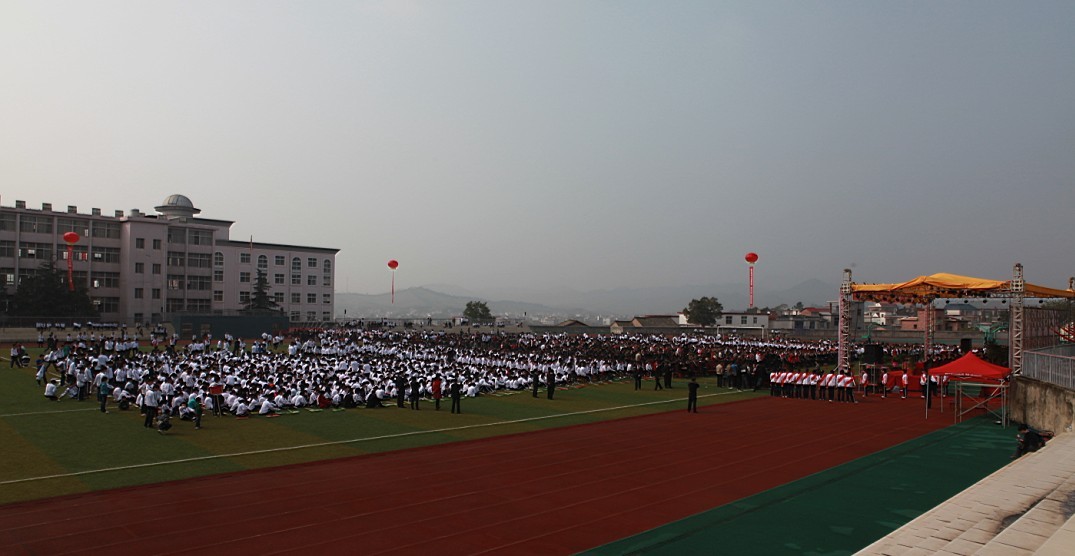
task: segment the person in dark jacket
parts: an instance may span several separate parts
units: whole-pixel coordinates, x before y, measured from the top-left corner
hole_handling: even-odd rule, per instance
[[[461,413],[461,408],[460,404],[461,398],[461,386],[457,378],[451,385],[450,390],[450,395],[452,402],[451,409],[451,413]]]

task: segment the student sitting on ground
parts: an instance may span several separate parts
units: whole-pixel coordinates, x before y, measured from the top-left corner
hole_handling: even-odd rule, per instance
[[[58,380],[54,379],[46,384],[44,393],[44,397],[52,401],[59,401],[57,396],[58,384]]]

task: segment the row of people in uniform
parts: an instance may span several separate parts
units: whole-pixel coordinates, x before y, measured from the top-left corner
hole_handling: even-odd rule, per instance
[[[853,403],[858,403],[855,397],[855,391],[858,385],[854,376],[847,371],[841,372],[834,371],[827,373],[805,370],[782,370],[770,373],[770,394],[775,397],[823,400]]]

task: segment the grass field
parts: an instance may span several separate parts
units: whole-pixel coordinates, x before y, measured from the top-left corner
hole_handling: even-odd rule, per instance
[[[96,400],[51,402],[43,397],[43,388],[35,383],[33,369],[0,369],[0,442],[6,456],[0,460],[0,504],[96,490],[395,450],[684,409],[686,393],[685,381],[677,381],[674,388],[654,392],[652,381],[647,381],[643,390],[635,392],[631,380],[576,388],[557,389],[555,401],[548,401],[543,390],[535,400],[528,391],[462,400],[462,415],[449,414],[450,401],[443,400],[441,412],[434,411],[432,402],[423,402],[421,411],[394,408],[312,412],[304,411],[275,418],[252,417],[244,420],[206,415],[201,430],[194,430],[192,423],[173,420],[175,426],[166,436],[145,428],[136,408],[124,412],[110,404],[108,415],[99,412]],[[700,405],[740,400],[768,394],[717,389],[713,378],[701,380]]]

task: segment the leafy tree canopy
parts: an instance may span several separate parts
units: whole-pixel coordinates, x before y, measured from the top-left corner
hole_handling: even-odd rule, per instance
[[[716,297],[703,297],[699,299],[692,299],[689,304],[683,311],[686,316],[689,323],[704,326],[711,326],[715,324],[722,313],[723,307]]]
[[[486,303],[479,301],[471,301],[467,303],[463,313],[464,317],[472,321],[489,321],[494,320],[492,315]]]
[[[47,261],[32,274],[22,279],[11,301],[11,314],[18,316],[50,318],[98,318],[99,314],[88,294],[84,284],[76,284],[75,291],[70,291],[66,274],[57,269],[55,261]]]

